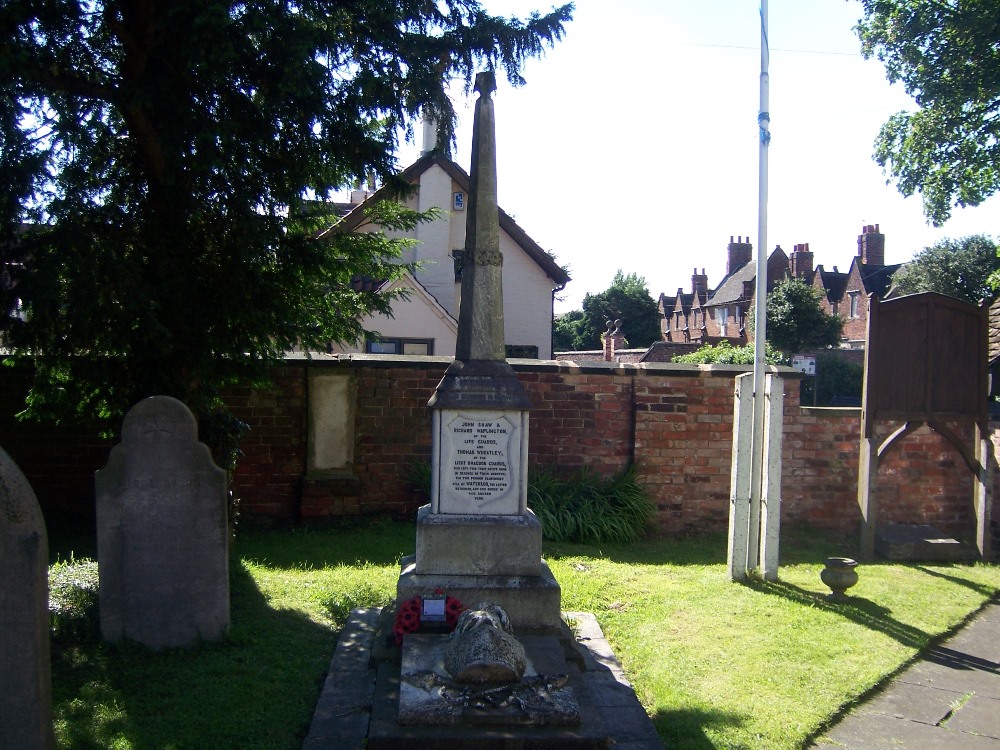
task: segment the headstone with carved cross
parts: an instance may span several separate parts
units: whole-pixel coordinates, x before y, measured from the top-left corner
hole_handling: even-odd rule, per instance
[[[165,396],[154,396],[137,403],[127,414],[122,427],[122,441],[112,449],[107,466],[96,473],[100,613],[102,636],[107,640],[129,639],[153,648],[179,647],[222,638],[229,628],[228,531],[225,471],[214,464],[207,446],[197,440],[197,424],[189,409],[181,401]]]

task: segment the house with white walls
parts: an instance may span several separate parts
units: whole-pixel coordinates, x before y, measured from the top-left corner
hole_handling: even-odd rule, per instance
[[[438,150],[430,150],[401,173],[401,178],[416,189],[404,200],[409,208],[423,212],[436,207],[440,213],[436,219],[418,225],[413,231],[401,235],[417,240],[402,260],[418,264],[415,271],[393,284],[409,289],[409,299],[393,304],[393,317],[378,316],[361,321],[366,330],[378,333],[355,347],[336,346],[334,351],[454,356],[461,299],[461,264],[455,258],[464,250],[470,177],[462,168]],[[505,330],[508,357],[552,358],[552,328],[554,297],[571,278],[502,208],[499,214]],[[359,232],[382,231],[367,216],[366,207],[388,195],[384,188],[371,193],[355,191],[349,211],[338,224],[336,229]]]

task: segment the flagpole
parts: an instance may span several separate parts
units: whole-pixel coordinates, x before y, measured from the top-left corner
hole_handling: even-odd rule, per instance
[[[769,124],[769,79],[768,0],[761,0],[760,7],[761,37],[760,105],[758,117],[759,135],[758,249],[756,261],[753,410],[753,448],[751,462],[751,492],[747,570],[756,570],[759,558],[760,523],[763,469],[765,400],[764,391],[765,367],[767,270],[767,217]]]

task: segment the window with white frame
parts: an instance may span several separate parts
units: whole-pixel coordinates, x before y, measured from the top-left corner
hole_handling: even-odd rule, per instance
[[[716,308],[716,321],[719,331],[719,335],[724,336],[726,335],[729,312],[728,307]]]

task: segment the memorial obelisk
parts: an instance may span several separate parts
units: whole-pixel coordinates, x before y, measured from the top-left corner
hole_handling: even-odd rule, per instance
[[[528,418],[531,403],[505,357],[503,307],[494,110],[495,79],[492,73],[477,74],[476,99],[465,248],[462,257],[462,293],[455,361],[449,367],[428,404],[432,415],[432,501],[418,510],[415,557],[405,559],[397,588],[398,601],[440,592],[456,598],[469,606],[485,601],[501,605],[518,630],[555,631],[560,623],[560,588],[541,557],[541,524],[527,506]]]

